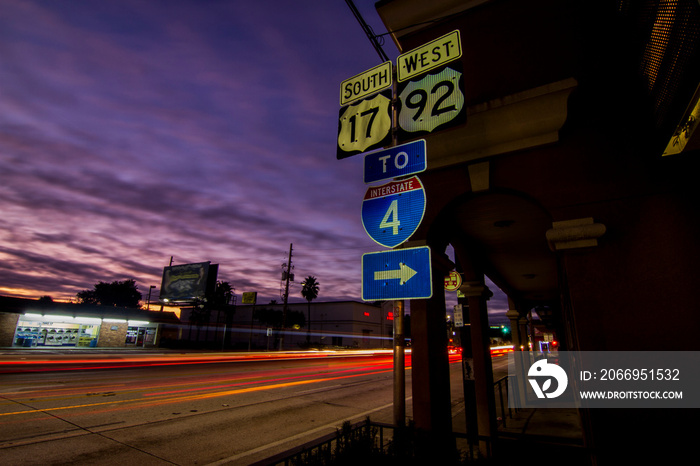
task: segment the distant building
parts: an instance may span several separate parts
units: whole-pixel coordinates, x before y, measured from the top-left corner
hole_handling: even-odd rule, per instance
[[[31,299],[7,297],[0,296],[0,347],[46,348],[135,347],[153,347],[158,346],[163,330],[161,325],[165,323],[175,324],[180,322],[174,312],[159,312],[140,309],[52,302],[46,303]]]
[[[391,303],[373,304],[350,301],[338,302],[312,302],[310,306],[310,325],[298,326],[288,325],[284,337],[284,349],[299,349],[306,346],[307,336],[311,346],[343,348],[391,348],[393,319]],[[208,315],[208,320],[197,325],[198,318],[193,316],[193,308],[181,308],[181,325],[178,331],[179,345],[190,344],[215,348],[252,349],[257,350],[278,349],[281,330],[278,325],[262,322],[254,317],[254,313],[263,310],[283,312],[283,304],[260,304],[255,306],[251,305],[239,305],[234,308],[227,324],[224,312],[211,311]],[[306,321],[309,316],[309,303],[289,303],[287,313],[301,313]],[[170,345],[176,342],[166,342]]]

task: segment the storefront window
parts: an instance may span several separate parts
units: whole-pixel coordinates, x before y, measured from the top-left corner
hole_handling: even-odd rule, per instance
[[[129,345],[135,345],[137,341],[138,331],[138,327],[128,327],[126,337],[126,344]]]
[[[92,347],[96,346],[100,325],[96,324],[79,323],[72,318],[73,322],[68,322],[53,318],[49,320],[20,319],[17,326],[13,342],[13,346],[18,347],[36,347],[40,346],[59,347]]]
[[[126,345],[146,346],[150,346],[155,345],[156,327],[139,327],[131,326],[127,328]]]

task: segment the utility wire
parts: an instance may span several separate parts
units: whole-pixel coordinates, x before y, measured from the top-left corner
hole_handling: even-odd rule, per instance
[[[348,6],[360,24],[374,48],[383,62],[389,61],[389,58],[382,48],[380,42],[376,39],[380,36],[375,35],[373,31],[369,25],[365,21],[362,17],[360,13],[357,9],[352,0],[345,0]]]

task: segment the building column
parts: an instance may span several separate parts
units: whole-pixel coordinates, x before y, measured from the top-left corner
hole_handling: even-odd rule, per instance
[[[506,313],[506,317],[510,320],[510,324],[512,339],[513,347],[514,351],[519,351],[522,349],[520,347],[521,343],[520,330],[518,322],[520,315],[514,303],[510,297],[508,299],[509,304],[509,308]]]
[[[529,343],[528,330],[527,326],[529,321],[527,314],[521,314],[518,320],[518,324],[520,339],[519,345],[521,351],[530,351]],[[534,351],[534,344],[533,349]]]
[[[526,375],[522,372],[522,368],[530,366],[525,364],[525,360],[529,359],[528,346],[528,340],[526,330],[521,324],[521,319],[527,319],[522,313],[522,305],[508,296],[509,308],[506,314],[511,323],[511,327],[513,347],[515,353],[513,353],[515,374],[511,374],[511,371],[509,367],[509,375],[515,375],[509,378],[509,389],[508,396],[513,398],[509,398],[509,403],[517,403],[517,406],[522,406],[525,400],[521,398],[522,394],[526,393],[527,388],[525,383]]]
[[[492,365],[490,347],[488,316],[486,302],[492,294],[485,284],[482,276],[477,280],[465,281],[460,288],[468,302],[472,347],[474,376],[476,383],[476,392],[478,431],[479,437],[489,439],[479,441],[479,451],[485,457],[491,457],[493,453],[493,444],[497,438],[497,427]]]
[[[411,352],[412,366],[412,380],[413,414],[415,426],[430,437],[426,445],[427,449],[424,453],[428,455],[437,451],[454,451],[455,443],[452,433],[452,424],[449,363],[447,348],[447,333],[444,288],[444,277],[454,266],[445,255],[432,251],[431,261],[433,294],[431,298],[426,300],[413,300],[410,307],[412,348]]]

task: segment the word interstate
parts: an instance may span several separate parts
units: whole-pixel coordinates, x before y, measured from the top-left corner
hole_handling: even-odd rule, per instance
[[[366,193],[365,200],[391,195],[422,188],[422,186],[416,177],[407,180],[389,183],[375,188],[369,188]]]

